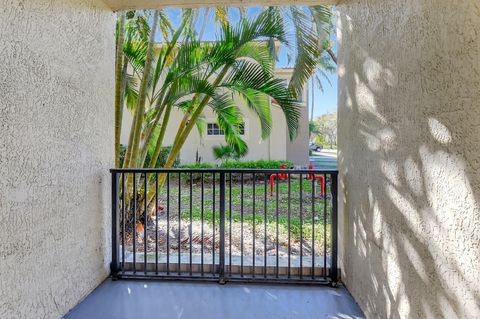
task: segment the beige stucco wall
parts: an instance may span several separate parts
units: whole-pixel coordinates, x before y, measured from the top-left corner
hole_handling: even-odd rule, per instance
[[[358,0],[346,2],[339,7],[339,25],[338,38],[340,43],[339,68],[339,156],[341,207],[341,238],[345,248],[342,252],[343,280],[369,318],[478,318],[480,314],[480,27],[480,5],[478,0]]]
[[[59,318],[107,277],[109,264],[110,182],[108,170],[113,162],[113,128],[114,33],[115,15],[99,1],[85,0],[37,0],[33,1],[9,0],[0,2],[0,238],[0,318]]]

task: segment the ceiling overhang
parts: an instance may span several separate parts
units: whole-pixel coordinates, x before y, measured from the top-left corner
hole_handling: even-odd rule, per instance
[[[338,3],[338,0],[261,0],[176,0],[178,1],[170,0],[103,0],[113,11],[140,9],[153,9],[169,7],[189,7],[222,6],[269,6],[292,5],[317,5],[321,4],[328,5],[332,5]]]

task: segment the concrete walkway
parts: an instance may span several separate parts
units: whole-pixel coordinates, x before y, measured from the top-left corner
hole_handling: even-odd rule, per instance
[[[124,318],[147,319],[157,318],[198,319],[204,318],[213,319],[235,319],[260,318],[264,319],[299,318],[305,319],[312,318],[365,318],[360,309],[346,289],[340,286],[339,288],[281,285],[238,284],[230,283],[222,286],[215,283],[197,283],[166,281],[130,281],[122,280],[113,282],[109,279],[102,284],[68,314],[64,318],[72,319],[76,318],[101,319],[113,318],[120,319]]]

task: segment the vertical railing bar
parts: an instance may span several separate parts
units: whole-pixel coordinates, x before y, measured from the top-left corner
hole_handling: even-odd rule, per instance
[[[324,256],[324,263],[322,273],[322,274],[325,280],[326,279],[327,273],[327,242],[326,238],[327,228],[327,195],[326,197],[327,191],[327,183],[326,174],[323,174],[324,178],[325,190],[323,198],[324,202],[323,219],[323,230]]]
[[[167,275],[171,274],[170,273],[170,253],[169,255],[170,248],[169,243],[170,245],[169,237],[170,239],[170,173],[167,173],[167,181],[166,179],[167,185],[167,193],[166,198],[167,196],[167,206],[166,210],[167,228],[166,243],[167,261]]]
[[[201,176],[201,276],[204,276],[204,174],[202,171]]]
[[[158,249],[158,173],[155,173],[155,257],[155,270],[158,275],[158,256],[159,258]]]
[[[119,218],[118,214],[119,204],[119,177],[117,172],[112,172],[111,178],[112,178],[111,184],[112,208],[112,230],[112,244],[112,258],[110,266],[111,274],[113,278],[117,277],[119,270],[119,255],[118,257],[119,249]]]
[[[232,276],[232,174],[230,171],[229,176],[229,276]]]
[[[136,270],[136,212],[137,207],[136,203],[137,201],[136,182],[136,174],[134,171],[133,176],[133,271],[135,274]]]
[[[267,174],[264,174],[264,278],[268,277],[267,276],[267,178],[268,178]]]
[[[225,283],[224,274],[225,276],[225,201],[226,203],[225,194],[225,173],[221,171],[220,176],[220,194],[219,203],[220,223],[219,227],[220,227],[219,231],[220,235],[219,260],[219,278],[220,276],[219,283]]]
[[[300,196],[300,205],[299,209],[300,219],[300,279],[304,278],[303,277],[303,174],[300,174],[300,190],[299,188]]]
[[[215,173],[212,174],[213,192],[212,196],[213,206],[213,228],[212,233],[213,231],[212,246],[212,274],[215,275],[216,273],[215,253],[215,229],[216,225],[215,221],[216,217],[215,215],[216,211],[215,195],[216,195]]]
[[[252,277],[255,278],[255,263],[256,259],[255,242],[256,237],[255,232],[255,225],[256,223],[255,216],[256,218],[255,209],[256,189],[255,186],[256,182],[255,177],[256,179],[255,173],[253,173],[253,199],[252,197],[253,203],[252,207],[253,217],[253,228],[252,226],[253,234],[252,253],[253,257],[252,262]]]
[[[126,223],[125,200],[125,190],[126,186],[125,181],[126,180],[125,175],[127,173],[122,173],[122,271],[125,267],[125,227]]]
[[[182,274],[181,273],[181,210],[182,212],[181,205],[181,174],[179,171],[178,176],[178,270],[178,275]]]
[[[288,272],[288,278],[292,277],[291,276],[291,174],[288,174],[288,224]]]
[[[241,194],[240,198],[241,202],[241,248],[241,277],[245,276],[243,272],[244,268],[244,262],[243,258],[244,254],[244,231],[243,227],[244,213],[244,175],[242,171],[241,176]]]
[[[190,197],[189,216],[190,220],[189,231],[189,244],[190,242],[189,249],[189,265],[190,277],[192,274],[192,235],[193,237],[192,230],[192,225],[193,221],[192,210],[193,209],[192,202],[192,195],[193,197],[192,190],[193,187],[192,182],[193,184],[192,177],[192,172],[190,172],[189,178],[190,176],[189,187]]]
[[[312,263],[311,261],[312,269],[311,268],[312,275],[312,279],[315,279],[315,177],[316,176],[312,175],[312,188],[311,192],[312,202],[312,212],[311,216],[312,220],[312,246],[311,252]]]
[[[276,183],[276,278],[280,277],[279,276],[279,179],[277,174]]]
[[[147,205],[148,207],[147,198],[147,172],[145,172],[144,175],[144,228],[143,226],[144,236],[144,274],[147,274],[147,223]]]
[[[332,184],[331,182],[332,202],[332,220],[331,227],[332,247],[331,278],[333,283],[336,284],[338,276],[337,275],[337,249],[338,241],[337,243],[338,237],[337,239],[338,216],[337,195],[338,179],[337,181],[338,176],[332,174],[331,176]]]

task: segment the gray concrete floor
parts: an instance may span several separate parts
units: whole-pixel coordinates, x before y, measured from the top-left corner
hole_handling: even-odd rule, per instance
[[[73,309],[65,318],[86,318],[90,319],[101,318],[133,318],[137,319],[168,318],[187,319],[192,318],[224,319],[237,318],[246,319],[251,318],[274,319],[289,318],[300,318],[304,319],[313,318],[364,318],[363,313],[345,288],[341,286],[336,288],[289,285],[268,285],[229,283],[225,285],[219,285],[215,283],[199,283],[164,281],[129,281],[125,280],[113,281],[109,279],[92,292],[87,298]]]

